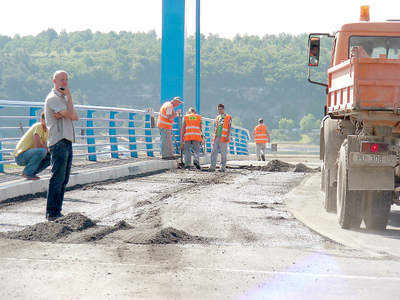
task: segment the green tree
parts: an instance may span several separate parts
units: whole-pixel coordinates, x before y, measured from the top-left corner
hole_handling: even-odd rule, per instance
[[[305,115],[300,121],[300,128],[301,128],[303,132],[308,132],[312,130],[313,129],[318,129],[320,125],[319,126],[320,121],[315,118],[314,115],[310,114]]]
[[[285,118],[281,118],[279,121],[279,129],[288,130],[293,129],[295,127],[294,122],[293,120]]]
[[[233,116],[232,119],[232,123],[233,125],[243,127],[243,123],[238,116]]]
[[[35,36],[0,37],[0,95],[2,99],[40,101],[45,97],[51,84],[51,76],[56,69],[64,69],[69,71],[71,89],[82,104],[130,107],[142,109],[150,106],[157,109],[160,105],[161,40],[154,31],[146,33],[118,32],[104,33],[87,30],[68,33],[64,30],[59,34],[53,29],[48,29]],[[226,111],[234,117],[239,117],[241,126],[249,129],[253,128],[256,119],[261,115],[270,130],[276,129],[288,139],[295,139],[298,132],[295,127],[306,114],[313,114],[317,123],[325,97],[323,88],[308,83],[304,75],[307,58],[306,52],[308,36],[304,34],[296,35],[287,34],[258,36],[246,35],[237,35],[232,39],[222,38],[217,35],[201,35],[201,96],[202,114],[206,117],[214,117],[217,103],[225,103]],[[195,36],[189,36],[186,41],[185,58],[185,107],[195,106]],[[329,64],[331,41],[321,38],[320,66],[312,70],[312,79],[322,82],[327,82],[326,68]],[[281,116],[285,116],[286,120],[280,125]]]

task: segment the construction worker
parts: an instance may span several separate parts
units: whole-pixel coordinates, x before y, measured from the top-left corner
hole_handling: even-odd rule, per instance
[[[184,142],[185,169],[190,169],[191,163],[191,150],[193,150],[194,158],[193,162],[196,168],[201,169],[199,160],[200,152],[200,144],[202,141],[202,117],[196,113],[196,108],[190,107],[187,114],[184,117],[182,128],[182,139]]]
[[[225,113],[224,108],[224,104],[218,104],[217,108],[218,112],[218,116],[216,118],[216,126],[213,147],[211,154],[211,162],[210,166],[209,171],[215,171],[216,163],[218,152],[222,153],[221,154],[221,167],[220,171],[224,173],[226,169],[227,155],[227,148],[230,141],[231,125],[232,121],[232,117],[228,114]]]
[[[160,150],[162,159],[175,159],[173,150],[172,139],[172,130],[174,118],[176,117],[177,113],[180,114],[180,109],[175,112],[175,108],[179,106],[182,102],[180,97],[174,97],[173,100],[165,102],[161,107],[159,113],[158,119],[157,126],[160,130],[160,137],[161,141]]]
[[[48,132],[46,125],[44,112],[41,113],[40,121],[32,125],[26,133],[22,137],[18,143],[14,152],[15,160],[18,166],[25,166],[22,176],[29,180],[37,180],[41,178],[36,175],[39,173],[50,165],[50,154],[47,146]]]
[[[256,154],[258,161],[263,160],[261,161],[265,161],[266,145],[266,143],[269,143],[269,134],[268,134],[266,125],[264,125],[263,121],[264,120],[260,118],[258,121],[258,125],[254,127],[253,134],[254,139],[256,144]]]

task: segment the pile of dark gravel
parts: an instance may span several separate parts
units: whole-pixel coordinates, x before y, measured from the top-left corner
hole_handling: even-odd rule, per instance
[[[209,241],[210,239],[198,236],[193,236],[189,234],[184,231],[176,229],[172,227],[168,227],[166,228],[149,231],[144,232],[136,234],[126,241],[126,242],[134,244],[167,244],[188,243],[204,243]]]
[[[13,231],[1,234],[2,237],[12,239],[18,239],[31,241],[52,242],[63,242],[68,241],[69,237],[72,233],[76,234],[80,237],[74,239],[74,241],[81,242],[87,242],[100,240],[107,235],[118,230],[132,228],[129,224],[124,221],[121,221],[113,226],[101,227],[96,226],[96,223],[89,218],[79,213],[70,213],[52,222],[44,222],[29,226],[20,231]]]

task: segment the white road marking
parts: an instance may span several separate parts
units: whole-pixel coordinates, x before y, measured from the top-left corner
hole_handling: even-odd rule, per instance
[[[328,278],[353,279],[366,280],[396,281],[400,281],[400,277],[386,276],[377,276],[357,275],[353,275],[339,274],[298,272],[282,271],[255,270],[245,269],[217,268],[199,267],[182,267],[178,270],[205,271],[217,272],[236,273],[263,274],[270,275],[277,275],[296,276],[305,277]],[[100,265],[115,266],[131,266],[147,268],[155,268],[157,269],[168,268],[167,272],[171,270],[169,265],[138,264],[132,263],[116,263],[110,262],[88,261],[84,261],[88,263]],[[37,262],[76,263],[81,264],[83,261],[70,261],[66,260],[58,259],[42,259],[26,258],[22,258],[2,257],[0,261],[26,261]]]

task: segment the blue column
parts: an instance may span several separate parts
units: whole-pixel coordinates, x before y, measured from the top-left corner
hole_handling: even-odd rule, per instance
[[[171,99],[176,96],[183,98],[184,61],[184,40],[185,18],[185,0],[163,0],[162,15],[162,42],[161,65],[161,104]]]
[[[129,150],[131,150],[130,156],[136,158],[138,157],[136,140],[136,136],[134,118],[136,114],[137,113],[129,113],[129,131],[128,129],[129,135]]]
[[[94,146],[88,146],[91,145],[95,145],[95,138],[93,137],[89,137],[94,135],[94,130],[92,129],[93,125],[93,113],[96,111],[92,110],[88,110],[87,113],[87,119],[86,125],[87,129],[86,130],[86,136],[88,147],[88,153],[96,153],[96,147]],[[89,161],[96,161],[97,159],[96,154],[92,155],[89,155],[88,157]]]
[[[147,154],[149,157],[154,157],[152,140],[151,121],[151,115],[148,113],[146,113],[145,118],[145,140],[146,144]]]
[[[36,111],[42,109],[39,107],[30,107],[30,116],[32,117],[36,117]],[[35,119],[30,119],[29,122],[29,127],[33,125],[33,124],[37,122],[37,120]]]
[[[111,157],[114,158],[118,158],[118,147],[116,135],[117,133],[115,127],[115,121],[110,121],[109,124],[109,132],[111,147]],[[115,119],[115,115],[119,113],[117,112],[110,111],[110,119]]]
[[[196,102],[196,110],[199,115],[200,113],[200,0],[196,0]]]
[[[161,106],[164,102],[172,100],[172,98],[178,96],[183,100],[184,70],[184,52],[185,30],[185,0],[163,0],[162,15],[162,38],[161,69]],[[178,106],[180,107],[174,108],[183,110],[183,105]],[[175,118],[175,122],[178,122],[178,118]]]

